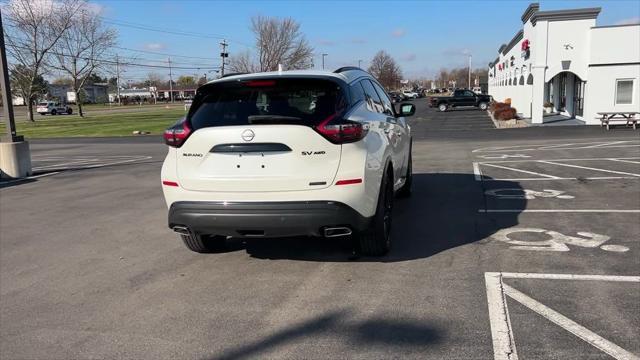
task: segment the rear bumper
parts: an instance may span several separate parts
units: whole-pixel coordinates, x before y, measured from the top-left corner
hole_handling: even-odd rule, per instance
[[[345,226],[355,231],[360,231],[367,228],[371,219],[361,215],[354,209],[342,203],[330,201],[301,201],[299,202],[238,202],[234,203],[214,202],[176,202],[171,205],[169,210],[168,221],[169,229],[178,226],[185,226],[192,232],[196,234],[207,234],[237,237],[281,237],[306,235],[311,236],[321,236],[324,227]]]

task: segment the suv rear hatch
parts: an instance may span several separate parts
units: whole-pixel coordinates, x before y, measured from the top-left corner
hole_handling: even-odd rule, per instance
[[[186,120],[192,132],[184,144],[177,149],[177,172],[179,182],[184,189],[199,191],[239,192],[298,191],[326,188],[332,184],[340,163],[341,145],[330,142],[314,128],[323,122],[340,116],[346,106],[343,90],[338,83],[326,79],[290,78],[243,80],[209,84],[200,89]]]

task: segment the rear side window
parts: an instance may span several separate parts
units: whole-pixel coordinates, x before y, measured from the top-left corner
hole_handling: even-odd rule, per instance
[[[365,101],[366,97],[365,96],[364,90],[360,82],[357,82],[350,87],[351,98],[352,104],[355,104],[360,101]]]
[[[338,114],[346,109],[346,100],[339,85],[329,80],[311,79],[256,79],[240,82],[220,83],[206,88],[198,97],[189,113],[189,120],[194,130],[207,127],[243,125],[272,124],[296,124],[314,126],[331,116]]]
[[[364,90],[368,109],[373,112],[384,113],[384,108],[380,99],[372,84],[369,80],[362,80],[361,83]]]

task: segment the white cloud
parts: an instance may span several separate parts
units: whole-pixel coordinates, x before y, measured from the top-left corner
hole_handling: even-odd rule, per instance
[[[161,43],[148,43],[144,45],[144,48],[147,50],[162,50],[166,48],[166,45]]]
[[[401,60],[406,61],[414,61],[416,58],[417,57],[415,53],[410,53],[403,55],[401,58]]]
[[[615,23],[614,25],[624,25],[635,24],[639,24],[640,22],[640,17],[636,17],[638,16],[630,18],[624,19],[623,19]]]
[[[405,29],[401,28],[396,28],[398,29],[393,30],[391,34],[394,37],[401,37],[405,35],[406,33]]]

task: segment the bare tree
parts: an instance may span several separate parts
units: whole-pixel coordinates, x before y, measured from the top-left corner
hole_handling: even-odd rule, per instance
[[[34,122],[33,111],[33,102],[38,94],[37,80],[44,73],[50,53],[63,35],[72,26],[72,20],[81,6],[80,0],[60,0],[56,1],[48,0],[11,0],[5,7],[8,12],[9,25],[6,37],[7,50],[12,61],[12,70],[15,75],[14,84],[19,85],[15,90],[26,101],[28,108],[28,119]]]
[[[87,2],[81,1],[82,6],[72,20],[71,25],[64,33],[55,48],[57,50],[54,56],[57,61],[54,67],[66,73],[72,79],[71,86],[75,95],[79,116],[84,117],[82,106],[84,100],[82,96],[85,84],[97,68],[104,65],[100,59],[115,44],[117,34],[114,29],[104,27],[101,18],[97,12],[88,6]]]
[[[274,71],[278,69],[278,65],[282,65],[284,70],[305,69],[313,67],[313,49],[300,30],[300,24],[290,18],[279,18],[259,16],[252,18],[251,31],[256,35],[257,60],[253,60],[249,51],[232,58],[230,64],[232,71],[239,72],[257,72]]]
[[[387,90],[391,90],[397,86],[402,78],[402,73],[400,67],[396,62],[389,54],[382,50],[381,49],[374,57],[368,70]]]
[[[248,50],[235,56],[231,57],[229,65],[231,72],[242,73],[251,73],[258,72],[259,68],[257,64],[251,59],[251,54]]]
[[[145,79],[144,84],[146,86],[157,87],[165,83],[166,81],[164,77],[160,74],[155,72],[149,72],[146,77],[146,81]]]

